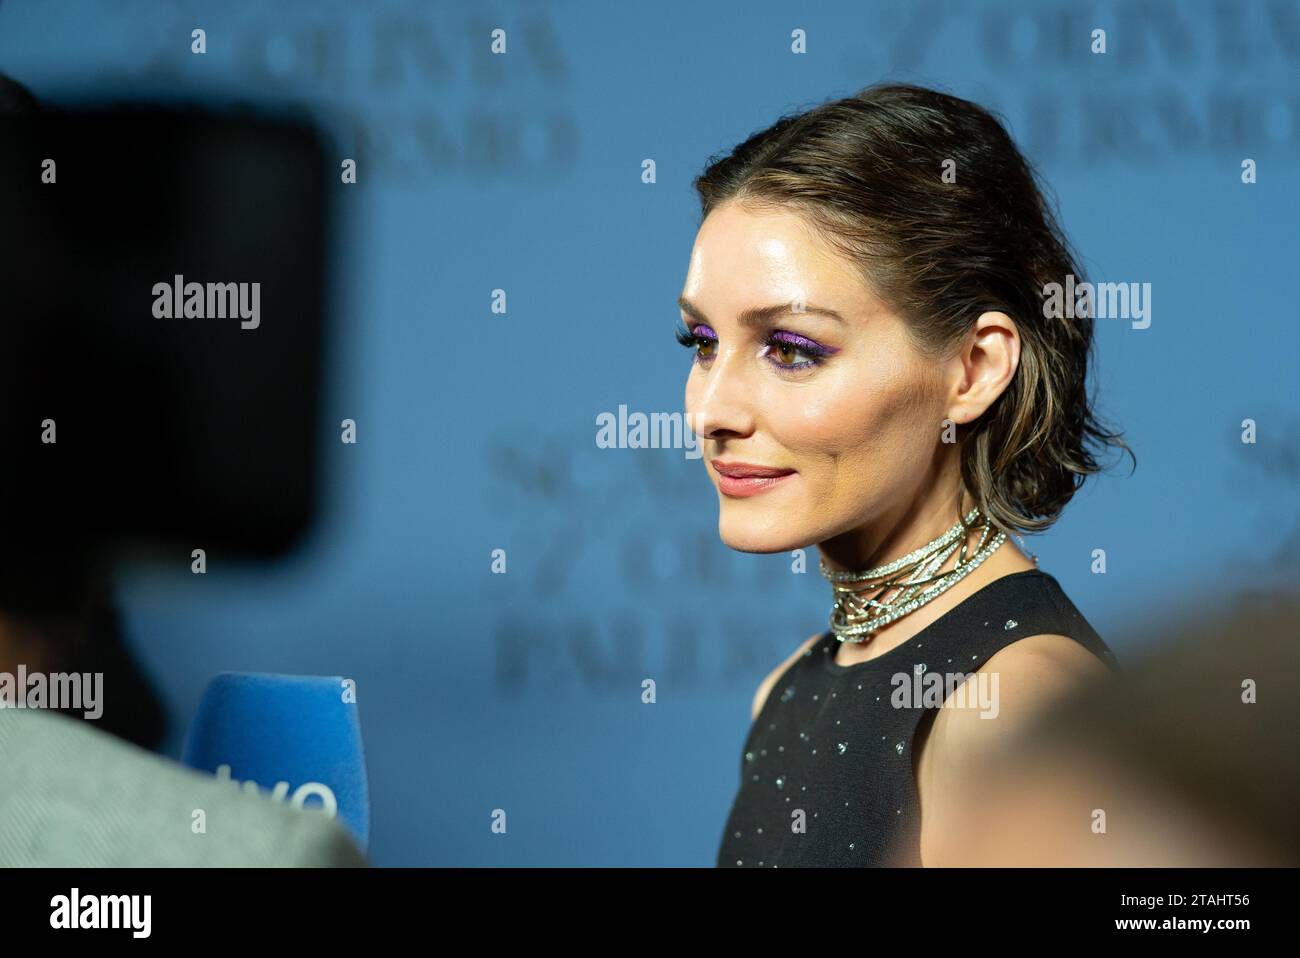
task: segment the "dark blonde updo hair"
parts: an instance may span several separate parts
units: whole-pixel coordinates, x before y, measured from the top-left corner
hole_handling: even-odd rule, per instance
[[[984,311],[1002,311],[1015,320],[1022,343],[1019,367],[1005,391],[980,418],[959,428],[963,484],[987,516],[1007,531],[1037,532],[1051,525],[1086,477],[1101,470],[1097,457],[1106,447],[1128,450],[1119,433],[1106,428],[1093,413],[1086,384],[1092,341],[1092,318],[1046,318],[1043,308],[1046,284],[1086,281],[1028,164],[998,119],[976,104],[932,90],[908,85],[879,85],[783,118],[710,163],[695,181],[704,216],[723,202],[736,200],[751,208],[790,208],[859,266],[866,284],[905,319],[920,350],[934,357],[949,354]]]

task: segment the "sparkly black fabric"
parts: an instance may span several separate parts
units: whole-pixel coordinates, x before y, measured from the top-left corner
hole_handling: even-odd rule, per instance
[[[1077,610],[1052,576],[1035,569],[996,578],[900,646],[870,660],[843,667],[834,662],[838,642],[829,630],[776,680],[742,748],[740,784],[716,856],[718,867],[851,867],[889,865],[920,866],[920,812],[912,765],[914,734],[937,713],[933,698],[901,708],[890,703],[903,675],[915,690],[914,675],[930,672],[973,674],[999,650],[1020,639],[1039,634],[1060,634],[1077,640],[1113,669],[1119,669],[1113,653]],[[792,828],[797,810],[803,810],[804,832]]]

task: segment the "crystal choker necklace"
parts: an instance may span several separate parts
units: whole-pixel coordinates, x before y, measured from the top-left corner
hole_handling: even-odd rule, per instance
[[[822,575],[832,583],[834,602],[830,617],[830,626],[838,640],[860,644],[869,641],[875,632],[927,603],[954,585],[985,561],[1006,539],[1005,531],[994,532],[990,520],[976,507],[955,525],[933,541],[890,563],[863,571],[834,571],[827,566],[824,558],[819,562]],[[967,543],[967,533],[974,528],[981,530],[979,538],[972,550]],[[944,572],[937,571],[955,551],[958,557],[954,568]]]

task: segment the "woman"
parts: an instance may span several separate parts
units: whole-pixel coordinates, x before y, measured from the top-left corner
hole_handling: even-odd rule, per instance
[[[999,122],[973,103],[926,89],[890,84],[784,118],[709,165],[695,183],[704,210],[682,294],[680,342],[694,350],[685,407],[720,499],[719,532],[726,545],[748,553],[786,552],[816,544],[834,598],[829,630],[807,639],[758,686],[741,764],[741,783],[718,851],[719,866],[972,864],[964,834],[953,828],[968,770],[1052,702],[1115,667],[1113,655],[1063,593],[1007,536],[1049,527],[1108,446],[1124,443],[1093,416],[1085,385],[1093,324],[1088,316],[1047,318],[1045,285],[1083,279],[1027,164]]]

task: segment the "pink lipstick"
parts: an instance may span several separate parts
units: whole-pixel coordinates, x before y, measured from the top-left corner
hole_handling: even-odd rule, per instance
[[[710,461],[718,477],[718,485],[721,492],[727,496],[741,498],[755,495],[775,487],[794,474],[796,470],[761,466],[747,463],[714,459]]]

